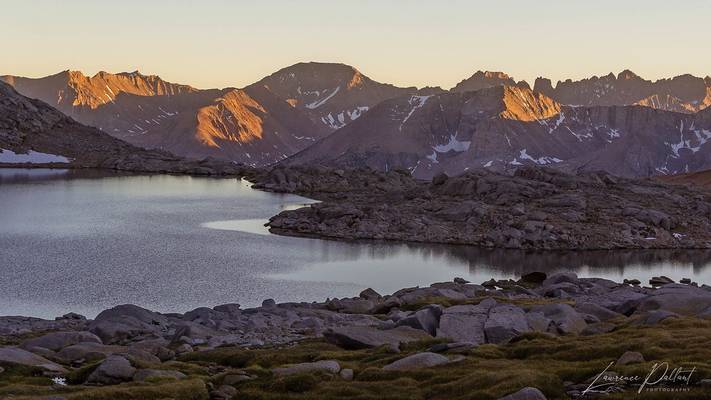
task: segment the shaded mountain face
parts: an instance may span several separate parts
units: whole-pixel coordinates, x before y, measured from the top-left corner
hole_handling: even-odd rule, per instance
[[[183,156],[202,158],[209,156],[254,165],[267,165],[282,159],[302,149],[327,134],[329,130],[321,124],[314,124],[307,115],[273,94],[263,87],[254,86],[246,89],[200,90],[188,86],[169,83],[155,76],[147,76],[136,73],[109,74],[102,72],[92,77],[86,77],[80,73],[67,71],[50,77],[33,79],[4,76],[3,80],[15,86],[19,92],[54,105],[66,114],[81,122],[98,128],[114,136],[143,147],[164,149]]]
[[[535,83],[534,90],[542,93],[564,104],[586,106],[640,105],[663,110],[688,113],[694,113],[711,105],[711,78],[699,78],[687,74],[668,79],[663,79],[656,81],[645,80],[627,69],[616,76],[612,74],[601,77],[594,77],[577,81],[568,80],[559,82],[553,87],[551,81],[545,78],[538,78]]]
[[[406,168],[418,177],[429,178],[438,173],[458,174],[469,169],[483,167],[503,172],[527,164],[554,166],[566,170],[603,170],[623,176],[648,176],[656,174],[670,174],[711,168],[711,122],[705,112],[694,115],[662,111],[640,106],[608,107],[572,107],[563,105],[542,94],[521,87],[499,86],[474,92],[450,93],[428,96],[405,96],[383,102],[361,118],[287,160],[285,164],[315,164],[350,167],[369,167],[381,170]]]
[[[95,128],[83,125],[42,101],[23,96],[6,83],[0,82],[0,164],[58,164],[76,167],[104,168],[135,171],[207,174],[232,174],[237,172],[237,168],[234,164],[209,160],[199,161],[188,161],[163,151],[142,149],[111,136]]]
[[[404,95],[417,93],[418,89],[414,87],[402,88],[377,82],[367,77],[351,66],[340,64],[310,62],[297,64],[280,70],[247,88],[265,87],[297,108],[307,113],[313,121],[326,127],[332,131],[340,128],[357,119],[372,107],[384,100]],[[429,93],[442,92],[441,88],[426,88],[422,91]]]

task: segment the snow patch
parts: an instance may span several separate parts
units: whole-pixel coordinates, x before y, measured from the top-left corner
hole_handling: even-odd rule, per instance
[[[437,145],[432,148],[437,152],[442,153],[446,153],[450,151],[461,152],[467,151],[470,147],[471,141],[459,141],[456,139],[456,135],[451,135],[448,143],[441,145]]]
[[[18,163],[41,164],[52,163],[68,163],[72,161],[72,159],[59,155],[38,152],[31,150],[26,154],[19,154],[9,150],[0,149],[0,163],[7,163],[11,164]]]
[[[547,165],[555,163],[559,163],[563,161],[563,160],[553,157],[544,156],[537,158],[535,158],[527,154],[527,149],[523,149],[520,151],[519,158],[522,160],[529,160],[539,165]]]
[[[309,109],[315,109],[319,107],[324,104],[336,94],[340,91],[340,86],[338,86],[326,97],[324,99],[316,101],[306,105],[305,107]]]
[[[400,132],[403,126],[407,121],[413,115],[415,111],[425,105],[426,101],[432,96],[426,96],[412,95],[409,101],[410,106],[412,107],[407,116],[403,120],[399,127]]]

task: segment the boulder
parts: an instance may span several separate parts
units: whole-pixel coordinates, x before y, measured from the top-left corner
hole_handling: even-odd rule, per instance
[[[559,272],[561,273],[556,273],[552,275],[546,279],[542,282],[542,286],[549,286],[562,283],[567,283],[578,284],[578,278],[576,273],[570,272]]]
[[[539,312],[528,312],[526,315],[526,319],[529,326],[533,331],[542,332],[549,332],[551,328],[551,324],[554,322],[551,319],[546,317],[542,312],[538,311]]]
[[[342,369],[339,375],[340,375],[342,379],[349,381],[353,380],[354,375],[354,371],[351,369]]]
[[[507,343],[512,339],[520,334],[531,330],[529,326],[524,312],[520,307],[509,304],[498,304],[489,310],[488,317],[484,325],[484,331],[487,343],[493,343],[498,344]]]
[[[231,375],[226,375],[223,379],[223,384],[233,386],[242,382],[247,381],[255,379],[254,378],[246,374],[229,374]]]
[[[660,276],[658,277],[652,277],[649,281],[650,285],[655,286],[661,286],[669,284],[673,284],[674,282],[672,279],[665,276]]]
[[[607,321],[616,318],[623,317],[623,315],[594,303],[588,302],[583,302],[585,303],[576,304],[575,308],[578,312],[595,316],[601,321]]]
[[[533,272],[522,275],[519,281],[520,283],[538,286],[542,284],[547,279],[547,275],[542,272]]]
[[[22,343],[21,348],[28,349],[34,347],[39,347],[48,349],[54,351],[59,351],[64,348],[79,343],[102,343],[99,337],[89,332],[80,331],[78,332],[53,332],[36,338],[30,339]]]
[[[171,360],[175,358],[175,352],[167,348],[169,344],[168,340],[160,339],[154,340],[149,340],[136,343],[130,346],[131,349],[136,349],[145,351],[155,356],[162,362]]]
[[[299,373],[319,371],[336,374],[341,370],[340,364],[336,361],[332,360],[324,360],[315,362],[295,364],[290,366],[271,369],[277,375],[290,375]]]
[[[536,306],[532,308],[532,311],[537,312],[542,312],[544,316],[552,320],[558,333],[565,334],[579,334],[584,330],[587,325],[583,317],[568,304],[556,303],[558,304],[549,304]]]
[[[636,313],[640,313],[657,310],[663,310],[686,316],[695,316],[703,313],[711,308],[711,293],[705,290],[693,286],[671,283],[673,284],[667,284],[658,289],[653,291],[647,296],[638,301],[635,310]]]
[[[91,373],[87,379],[87,383],[107,385],[111,385],[129,381],[131,381],[136,371],[136,370],[127,359],[121,356],[113,355],[108,357]]]
[[[406,343],[429,339],[433,337],[421,330],[412,328],[407,326],[400,326],[392,329],[384,330],[369,326],[345,326],[333,328],[324,332],[324,336],[328,341],[347,349],[373,348],[385,345],[395,348],[399,347],[400,343]]]
[[[477,345],[486,343],[486,336],[484,330],[488,314],[490,308],[496,305],[496,301],[490,298],[484,300],[477,305],[461,305],[445,308],[442,313],[437,331],[436,337],[449,339],[459,342],[466,342],[473,343]]]
[[[101,312],[89,325],[88,330],[101,338],[103,343],[110,344],[132,339],[139,336],[153,335],[157,336],[168,330],[168,319],[162,315],[131,304],[117,306]]]
[[[527,387],[522,389],[517,392],[510,394],[499,399],[500,400],[547,400],[545,396],[538,388]]]
[[[242,310],[240,309],[241,305],[236,303],[227,303],[229,304],[224,304],[213,307],[213,310],[227,314],[233,316],[240,315]]]
[[[12,347],[4,347],[0,349],[0,362],[3,362],[27,366],[40,368],[50,372],[61,373],[69,372],[63,367],[45,358],[20,348]]]
[[[361,298],[367,300],[374,301],[376,302],[381,300],[382,296],[374,290],[371,288],[369,288],[364,290],[359,294],[360,299]]]
[[[681,315],[665,310],[656,310],[646,314],[642,316],[638,323],[645,325],[654,325],[663,321],[670,318],[679,318]]]
[[[417,311],[412,314],[397,321],[397,326],[408,326],[413,328],[422,330],[433,336],[435,335],[439,324],[439,320],[442,313],[442,307],[438,305],[429,305]]]
[[[621,366],[629,364],[638,363],[642,363],[646,361],[643,356],[640,352],[627,351],[623,355],[619,357],[614,366]]]
[[[160,379],[174,379],[176,380],[185,379],[187,376],[181,372],[172,370],[141,369],[136,372],[133,376],[133,381],[145,381],[153,378]]]
[[[81,360],[95,360],[102,359],[111,354],[118,354],[126,352],[128,350],[125,346],[109,345],[105,345],[98,343],[88,342],[86,343],[80,343],[66,347],[57,353],[57,358],[64,360],[67,362],[75,362]]]
[[[343,299],[334,299],[326,303],[326,307],[330,310],[350,314],[367,314],[374,308],[376,304],[374,301],[361,298],[349,299],[348,297]]]
[[[83,315],[76,313],[72,312],[64,314],[60,317],[55,318],[55,320],[68,320],[85,321],[87,318]]]
[[[418,353],[398,360],[383,367],[384,370],[391,371],[396,371],[426,368],[449,363],[449,359],[445,356],[436,353],[428,352],[424,352],[422,353]]]

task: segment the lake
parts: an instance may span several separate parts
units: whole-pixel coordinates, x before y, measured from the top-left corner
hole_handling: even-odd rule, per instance
[[[266,297],[281,301],[322,301],[326,298],[354,296],[369,286],[384,294],[406,287],[450,280],[458,276],[477,283],[493,278],[515,278],[526,272],[572,270],[583,276],[601,276],[620,281],[625,277],[645,280],[661,274],[677,279],[688,277],[700,283],[711,283],[711,251],[652,251],[530,252],[478,249],[473,247],[364,242],[348,243],[271,235],[263,225],[269,217],[285,209],[303,206],[312,201],[303,197],[268,193],[251,189],[248,182],[236,179],[221,179],[163,175],[143,176],[112,175],[105,172],[33,169],[0,169],[0,315],[20,315],[53,318],[72,310],[90,317],[111,306],[130,303],[161,312],[185,312],[198,307],[237,302],[246,307],[259,305]]]

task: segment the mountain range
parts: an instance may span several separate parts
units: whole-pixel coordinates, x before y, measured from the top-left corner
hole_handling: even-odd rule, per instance
[[[417,176],[429,177],[442,171],[451,174],[478,167],[506,170],[521,164],[542,164],[570,170],[601,169],[628,177],[679,173],[711,168],[709,110],[704,111],[711,103],[711,79],[686,75],[649,82],[629,71],[576,81],[566,80],[553,85],[549,79],[538,78],[532,87],[501,72],[479,71],[450,89],[401,87],[374,81],[349,65],[324,63],[301,63],[282,69],[247,87],[203,90],[164,81],[159,77],[137,72],[113,74],[104,72],[88,77],[74,70],[36,79],[5,75],[0,78],[24,95],[47,102],[72,118],[137,146],[161,149],[192,158],[213,157],[258,166],[282,162],[288,164],[312,163],[349,166],[368,166],[380,169],[407,168]]]

